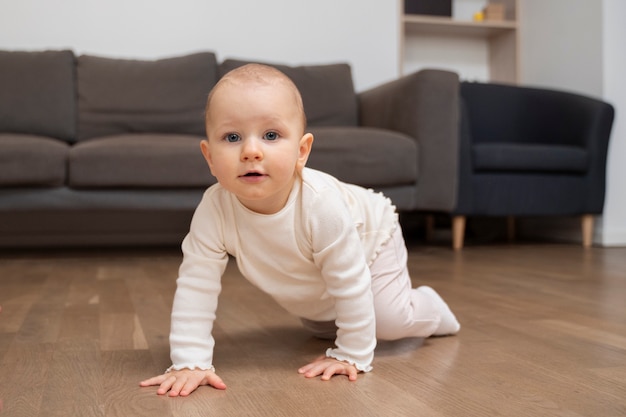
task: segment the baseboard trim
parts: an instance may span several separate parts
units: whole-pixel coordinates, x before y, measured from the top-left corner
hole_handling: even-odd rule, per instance
[[[594,238],[594,244],[596,241],[600,245],[604,247],[622,247],[626,246],[626,229],[622,230],[614,230],[608,231],[596,230],[597,239]]]

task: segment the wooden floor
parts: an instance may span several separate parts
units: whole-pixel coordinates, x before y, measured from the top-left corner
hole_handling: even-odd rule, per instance
[[[408,340],[378,345],[374,372],[360,375],[356,383],[339,376],[327,382],[301,377],[295,370],[324,351],[328,343],[311,338],[294,319],[241,278],[233,264],[225,276],[216,329],[216,368],[229,387],[225,392],[203,387],[186,399],[156,396],[156,388],[139,388],[138,381],[163,371],[169,364],[168,344],[169,316],[180,256],[177,249],[30,252],[0,252],[0,416],[186,416],[585,416],[626,416],[626,248],[585,250],[574,244],[501,244],[469,246],[457,253],[444,246],[426,246],[420,242],[410,245],[410,267],[416,283],[431,285],[445,297],[463,325],[460,333],[453,337]]]

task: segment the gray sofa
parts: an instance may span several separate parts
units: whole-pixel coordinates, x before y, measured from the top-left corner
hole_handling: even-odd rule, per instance
[[[187,231],[191,216],[205,189],[215,182],[198,149],[204,134],[203,112],[207,94],[222,74],[245,61],[229,60],[219,63],[210,51],[153,61],[115,59],[85,55],[77,56],[71,51],[0,51],[0,247],[99,245],[142,245],[179,244]],[[445,211],[452,207],[454,195],[439,192],[440,181],[445,181],[446,169],[441,162],[450,152],[436,144],[451,142],[458,130],[458,76],[446,71],[424,70],[360,93],[354,91],[349,64],[292,67],[276,65],[295,81],[302,93],[310,130],[316,137],[308,166],[331,173],[342,180],[383,191],[402,212],[422,208]],[[424,160],[425,151],[438,158]]]

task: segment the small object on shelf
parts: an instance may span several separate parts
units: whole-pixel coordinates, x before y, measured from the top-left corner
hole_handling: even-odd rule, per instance
[[[473,20],[477,22],[481,22],[484,21],[484,15],[483,11],[480,11],[473,14]]]
[[[483,20],[500,21],[504,20],[505,9],[504,4],[500,3],[490,3],[482,10]]]
[[[430,15],[452,17],[452,0],[404,0],[405,14],[409,14]]]

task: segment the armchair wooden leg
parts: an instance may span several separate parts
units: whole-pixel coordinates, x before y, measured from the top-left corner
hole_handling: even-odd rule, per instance
[[[516,220],[514,216],[507,216],[507,239],[510,243],[514,241],[516,237]]]
[[[454,216],[452,219],[452,228],[453,250],[459,250],[463,248],[464,240],[464,236],[466,221],[466,216]]]
[[[594,221],[594,215],[587,214],[582,216],[581,220],[582,232],[582,243],[584,248],[588,248],[592,246],[593,237]]]

